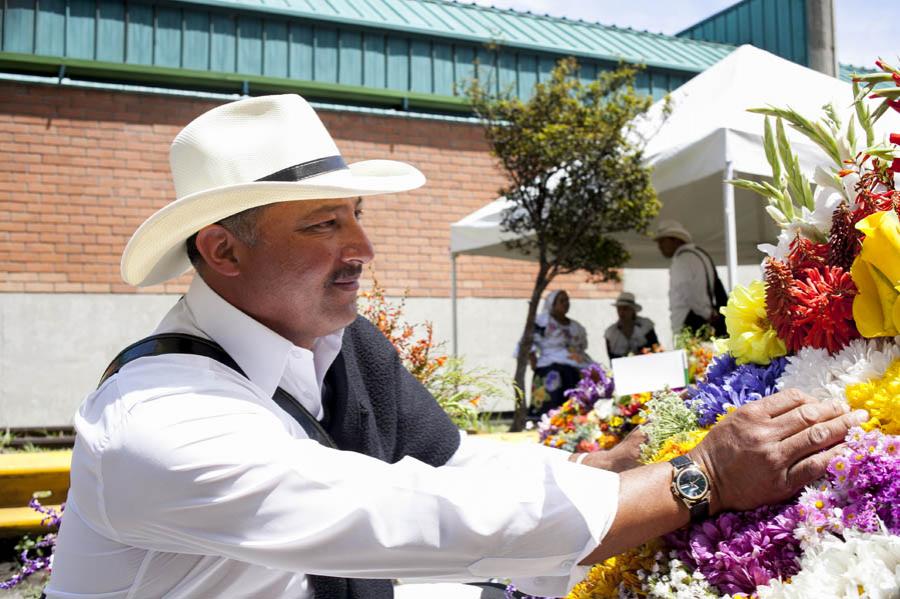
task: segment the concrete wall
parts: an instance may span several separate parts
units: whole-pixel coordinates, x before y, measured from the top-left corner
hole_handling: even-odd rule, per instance
[[[0,293],[0,427],[32,427],[68,425],[83,396],[91,391],[108,362],[121,348],[151,332],[179,295],[110,294]],[[459,300],[459,331],[460,351],[469,366],[493,368],[512,374],[514,367],[513,350],[520,335],[527,309],[527,300],[506,298],[494,299],[466,297]],[[656,322],[658,334],[665,347],[671,347],[671,334],[668,317],[668,275],[666,270],[625,270],[624,287],[635,292],[644,309],[643,314]],[[575,298],[569,314],[584,325],[589,334],[590,352],[595,360],[607,363],[602,331],[616,320],[611,299]],[[410,298],[407,302],[406,319],[414,323],[432,320],[437,340],[443,341],[449,353],[451,332],[451,301],[447,298]],[[741,267],[739,278],[744,284],[759,275],[756,267]],[[511,404],[484,407],[495,410],[511,410]]]

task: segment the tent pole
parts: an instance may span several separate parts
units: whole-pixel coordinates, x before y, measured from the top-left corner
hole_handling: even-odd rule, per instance
[[[451,251],[451,303],[452,341],[452,353],[453,357],[458,357],[458,322],[457,299],[457,254]]]
[[[723,185],[724,218],[726,251],[726,259],[728,275],[728,292],[732,291],[737,286],[737,245],[734,188],[729,182],[733,177],[733,161],[727,160],[725,166]]]

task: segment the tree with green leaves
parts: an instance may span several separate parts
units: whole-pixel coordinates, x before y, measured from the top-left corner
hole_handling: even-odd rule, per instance
[[[526,102],[507,94],[495,95],[486,89],[485,82],[473,81],[467,93],[477,115],[483,120],[487,139],[509,182],[499,193],[515,204],[502,218],[501,228],[517,237],[507,245],[534,258],[538,265],[518,354],[515,375],[517,398],[512,430],[523,429],[526,410],[524,392],[525,373],[534,334],[534,324],[540,298],[553,279],[560,274],[584,271],[593,281],[618,280],[618,270],[630,259],[625,247],[612,234],[630,231],[645,232],[660,206],[642,157],[643,144],[634,130],[635,119],[647,111],[652,99],[634,92],[635,67],[625,66],[603,74],[587,85],[580,80],[574,58],[561,60],[546,81],[536,85],[532,96]]]

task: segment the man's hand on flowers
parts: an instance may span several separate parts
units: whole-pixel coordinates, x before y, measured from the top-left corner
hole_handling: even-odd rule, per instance
[[[845,405],[818,401],[796,390],[787,390],[739,407],[719,422],[689,455],[708,475],[711,483],[710,514],[725,510],[746,510],[765,504],[777,503],[792,496],[809,483],[825,475],[827,464],[839,451],[837,445],[844,439],[849,429],[866,421],[869,416],[862,410],[851,412]],[[604,540],[582,563],[597,563],[685,525],[689,520],[689,509],[671,490],[674,468],[669,462],[662,462],[620,472],[618,511]]]
[[[840,451],[835,445],[842,441],[850,427],[864,423],[868,417],[864,410],[850,412],[845,403],[820,402],[796,390],[790,389],[745,405],[729,414],[715,426],[690,455],[707,473],[711,481],[710,512],[714,513],[723,510],[748,510],[764,504],[776,503],[792,497],[807,484],[825,475],[827,464]]]

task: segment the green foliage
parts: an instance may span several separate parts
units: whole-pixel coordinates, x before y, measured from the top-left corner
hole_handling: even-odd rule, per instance
[[[674,435],[695,430],[699,427],[696,413],[689,409],[682,398],[677,394],[668,390],[653,394],[653,398],[646,403],[640,415],[648,420],[641,426],[647,436],[647,442],[641,446],[641,459],[645,462],[649,462],[654,455],[659,451],[666,440]]]
[[[659,202],[650,183],[650,172],[643,164],[642,147],[632,133],[634,120],[651,106],[651,98],[634,93],[635,68],[622,66],[586,86],[577,75],[577,63],[572,59],[561,60],[547,81],[536,85],[533,96],[526,102],[508,95],[492,96],[477,79],[469,88],[469,97],[478,115],[484,119],[486,136],[494,153],[508,176],[509,184],[499,191],[520,208],[506,213],[500,226],[520,237],[510,245],[548,265],[551,279],[557,274],[583,270],[600,279],[614,279],[629,257],[623,245],[609,234],[627,231],[645,231],[659,210]]]
[[[458,428],[469,431],[479,431],[486,428],[489,409],[503,397],[510,395],[503,373],[483,368],[466,369],[463,359],[450,356],[431,379],[426,383],[426,387]]]

